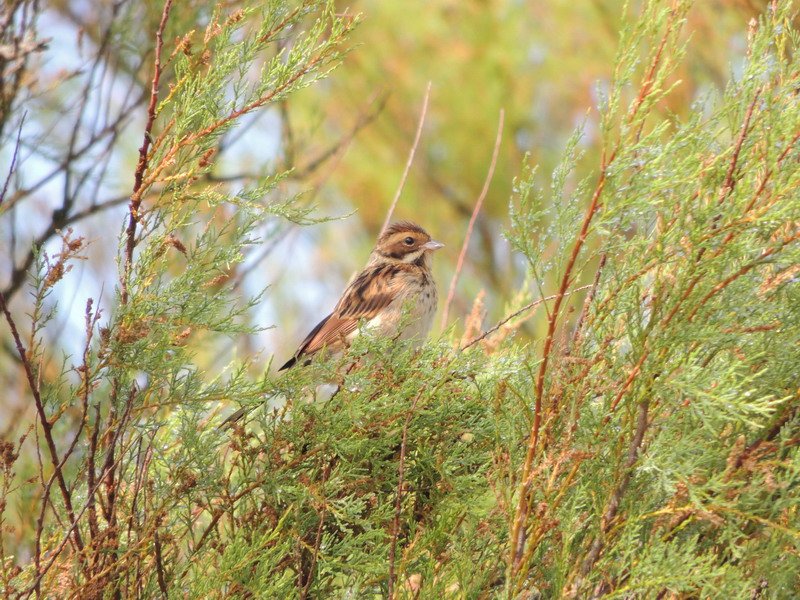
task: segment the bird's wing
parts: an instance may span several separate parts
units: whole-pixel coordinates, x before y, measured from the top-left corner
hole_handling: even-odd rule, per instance
[[[303,357],[309,357],[325,347],[336,348],[347,345],[349,335],[355,331],[361,318],[368,321],[374,318],[398,296],[399,288],[395,283],[396,268],[384,266],[378,266],[363,270],[346,289],[333,312],[324,319],[307,335],[294,355],[280,370],[292,367]]]

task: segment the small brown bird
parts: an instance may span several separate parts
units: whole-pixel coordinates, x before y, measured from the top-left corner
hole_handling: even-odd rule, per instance
[[[306,337],[292,358],[283,365],[280,370],[292,367],[299,361],[306,365],[312,356],[324,348],[335,351],[347,348],[357,330],[359,322],[363,320],[366,326],[374,329],[381,335],[422,341],[430,329],[437,305],[437,291],[430,267],[430,253],[444,246],[417,225],[410,222],[400,222],[391,225],[381,234],[365,268],[357,275],[346,289],[331,314],[324,318]],[[405,309],[410,311],[404,331],[398,330]]]
[[[278,370],[285,370],[297,364],[307,365],[313,356],[324,349],[336,353],[347,348],[358,331],[360,321],[380,335],[400,339],[413,340],[420,344],[429,332],[437,307],[437,290],[430,267],[430,254],[444,246],[418,225],[405,221],[392,224],[381,233],[365,267],[346,288],[332,312],[311,330],[292,357]],[[243,409],[228,417],[224,424],[237,420],[247,412]]]

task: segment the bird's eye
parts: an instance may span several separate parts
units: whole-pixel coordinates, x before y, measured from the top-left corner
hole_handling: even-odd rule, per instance
[[[407,237],[404,240],[405,245],[410,246],[414,244],[414,240],[411,236]]]

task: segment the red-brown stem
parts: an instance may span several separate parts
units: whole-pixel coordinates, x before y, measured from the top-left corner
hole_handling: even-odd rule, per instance
[[[624,464],[624,474],[614,490],[607,504],[601,520],[600,532],[591,545],[589,551],[581,564],[578,578],[572,587],[572,593],[566,595],[574,596],[579,590],[583,579],[590,571],[600,556],[605,545],[604,538],[614,522],[622,499],[626,491],[632,475],[634,466],[638,460],[645,433],[649,424],[648,417],[649,402],[645,400],[639,406],[634,434],[629,445],[627,458]]]
[[[639,359],[619,391],[612,402],[609,408],[609,413],[604,418],[603,423],[606,424],[610,419],[610,413],[614,411],[624,395],[629,389],[642,367],[649,354],[649,350],[645,346]]]
[[[504,110],[500,109],[497,133],[490,164],[483,186],[472,213],[461,249],[459,255],[455,271],[451,281],[442,316],[440,328],[443,330],[446,327],[449,313],[449,309],[455,294],[456,285],[460,275],[468,246],[470,241],[476,219],[486,196],[493,176],[499,152],[502,136],[504,120]]]
[[[688,321],[693,320],[700,308],[706,304],[710,299],[734,281],[762,263],[763,260],[781,250],[787,245],[798,240],[800,235],[796,235],[783,240],[779,245],[764,250],[757,259],[748,263],[715,285],[698,303],[689,314]]]
[[[667,26],[664,34],[661,39],[659,46],[650,65],[646,78],[628,115],[628,124],[632,123],[647,96],[652,90],[656,71],[661,61],[662,54],[671,33],[674,22],[674,12],[667,22]]]
[[[127,304],[128,296],[128,280],[132,266],[135,243],[136,230],[141,202],[141,190],[145,171],[148,165],[148,152],[152,138],[152,131],[155,121],[159,82],[162,73],[161,56],[163,44],[163,34],[168,18],[172,0],[166,0],[156,35],[154,70],[151,86],[147,120],[144,132],[142,145],[139,150],[139,157],[134,177],[134,184],[129,206],[129,221],[126,233],[127,238],[126,245],[124,273],[121,285],[121,304]]]
[[[513,550],[512,561],[512,569],[515,573],[524,549],[524,539],[522,532],[524,524],[528,490],[530,485],[529,478],[538,441],[541,421],[543,387],[554,338],[556,326],[563,300],[567,296],[567,291],[578,256],[585,242],[592,219],[600,207],[600,199],[606,180],[607,167],[613,159],[613,154],[609,161],[603,160],[600,176],[563,275],[556,299],[548,320],[548,329],[543,351],[543,356],[537,376],[535,391],[535,400],[534,417],[522,473],[520,497],[518,502],[512,530],[511,542]]]
[[[733,153],[725,179],[724,183],[720,191],[719,203],[721,203],[730,196],[736,185],[735,172],[738,164],[738,160],[743,144],[748,132],[750,123],[755,106],[762,90],[759,88],[754,95],[746,113],[745,118],[736,141]]]
[[[224,117],[200,130],[185,136],[175,143],[166,154],[164,158],[153,170],[147,181],[143,181],[143,185],[152,183],[166,166],[170,164],[179,150],[216,131],[230,122],[248,113],[269,103],[290,87],[301,78],[311,72],[313,68],[328,55],[324,52],[309,61],[304,68],[298,71],[291,77],[273,90],[261,97],[240,108],[233,111]]]
[[[751,211],[766,187],[774,171],[769,168],[764,174],[759,183],[758,187],[752,197],[743,211],[744,216]],[[789,142],[780,155],[777,160],[777,166],[781,165],[783,161],[794,146],[800,139],[800,132],[798,132]],[[727,234],[720,247],[724,247],[736,234],[730,230]]]
[[[59,458],[52,432],[52,425],[48,419],[45,411],[36,377],[28,355],[22,343],[18,330],[9,310],[4,296],[0,292],[0,307],[9,325],[16,348],[19,354],[34,401],[48,450],[52,466],[54,470],[53,476],[57,481],[71,525],[76,525],[76,518],[72,503],[71,495],[65,481],[62,470],[63,461]],[[82,562],[84,545],[79,529],[74,526],[73,531],[74,542]]]
[[[284,19],[276,25],[268,32],[258,39],[260,43],[265,44],[274,41],[274,36],[280,31],[291,21],[297,17],[301,9],[300,7],[296,7],[286,15]]]
[[[420,115],[414,141],[410,150],[404,170],[404,171],[392,202],[388,211],[381,231],[384,231],[390,223],[393,213],[398,202],[408,176],[419,143],[427,112],[432,84],[429,80],[426,90]]]
[[[750,123],[761,89],[758,89],[750,103],[735,143],[734,148],[724,182],[719,195],[719,203],[724,202],[734,190],[736,183],[735,174],[739,156],[748,132]],[[619,391],[610,405],[610,410],[602,422],[607,423],[610,419],[610,413],[614,412],[619,403],[634,381],[649,354],[649,350],[644,348],[641,356]],[[661,324],[662,328],[669,324],[685,301],[689,297],[696,286],[702,280],[702,275],[696,275],[690,282],[680,299],[673,307]],[[691,321],[697,311],[709,298],[734,280],[756,266],[757,261],[723,282],[722,287],[713,289],[693,310],[687,319]],[[695,258],[695,264],[699,264],[707,248],[700,248]],[[721,251],[725,244],[733,238],[734,234],[729,232],[716,254]],[[718,225],[719,215],[713,219],[712,228],[716,229]],[[774,249],[760,258],[762,259],[775,251]],[[752,207],[753,201],[745,211],[746,213]],[[788,147],[781,156],[785,156]]]

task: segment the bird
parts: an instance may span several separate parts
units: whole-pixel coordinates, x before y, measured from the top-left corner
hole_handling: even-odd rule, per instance
[[[355,276],[346,288],[332,311],[311,330],[291,357],[280,367],[279,371],[309,364],[314,356],[322,352],[337,354],[345,351],[359,331],[359,324],[379,336],[400,340],[410,340],[416,347],[422,343],[430,330],[437,306],[438,294],[431,268],[431,254],[445,245],[433,239],[421,226],[409,221],[400,221],[387,226],[379,236],[365,267]],[[223,421],[223,426],[239,420],[249,409],[242,408]]]

